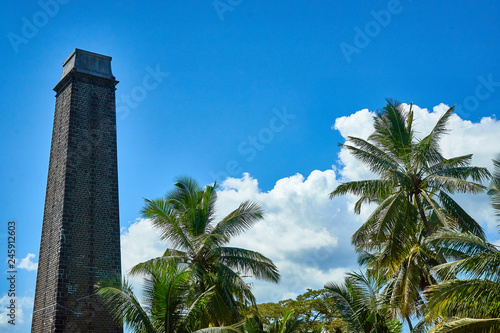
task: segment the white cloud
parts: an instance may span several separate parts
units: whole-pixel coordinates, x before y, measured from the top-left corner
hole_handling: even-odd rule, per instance
[[[261,204],[265,213],[265,220],[241,236],[234,239],[233,244],[243,247],[257,246],[261,252],[278,260],[285,259],[289,253],[321,248],[326,246],[335,248],[338,244],[338,237],[332,234],[323,222],[332,217],[328,213],[331,202],[327,199],[328,194],[336,185],[334,170],[322,171],[313,171],[307,180],[300,174],[279,180],[271,191],[264,193],[259,190],[257,180],[246,174],[240,179],[229,178],[224,181],[218,195],[218,209],[221,216],[225,216],[240,203],[245,200],[251,200]]]
[[[35,254],[29,253],[28,254],[25,258],[24,258],[20,260],[19,264],[17,264],[17,268],[29,270],[27,271],[36,271],[38,266],[38,263],[32,261],[33,258],[35,258]]]
[[[217,211],[220,216],[225,216],[245,200],[251,200],[262,205],[266,217],[246,233],[233,239],[231,245],[258,251],[272,259],[279,268],[282,278],[279,285],[254,281],[254,291],[258,302],[276,301],[303,293],[306,288],[320,288],[328,281],[341,281],[346,271],[357,269],[356,257],[350,241],[352,235],[369,213],[370,208],[365,209],[360,216],[354,215],[353,210],[354,197],[348,196],[329,200],[328,195],[340,182],[370,178],[375,176],[345,150],[341,150],[338,161],[331,161],[344,166],[338,173],[333,170],[314,170],[307,178],[298,174],[278,180],[272,190],[263,193],[259,188],[257,180],[246,174],[241,178],[228,178],[223,182],[219,191]],[[491,160],[499,151],[496,145],[500,134],[500,122],[493,117],[485,117],[478,123],[473,123],[454,115],[449,122],[450,133],[442,137],[441,146],[445,158],[474,153],[473,164],[491,167]],[[122,232],[122,265],[126,271],[137,263],[162,254],[167,245],[159,239],[148,220],[138,220]],[[351,115],[338,118],[332,127],[339,131],[343,137],[356,136],[367,138],[372,131],[374,113],[364,109]],[[496,223],[486,195],[474,196],[456,196],[458,202],[490,232],[496,231]],[[417,136],[422,137],[428,133],[448,107],[441,103],[431,111],[414,105]]]
[[[134,265],[162,255],[166,249],[166,244],[160,240],[158,232],[153,227],[149,219],[138,219],[127,228],[122,228],[121,241],[122,274],[125,276]]]
[[[302,293],[307,288],[322,288],[325,282],[332,280],[340,281],[345,272],[355,267],[355,255],[350,245],[350,237],[360,223],[345,223],[350,219],[346,213],[347,201],[342,198],[335,202],[328,199],[328,194],[337,184],[334,170],[312,172],[306,180],[299,174],[279,180],[271,191],[263,192],[259,189],[257,180],[252,178],[247,174],[241,179],[229,178],[224,181],[218,194],[217,210],[220,217],[225,216],[245,200],[251,200],[262,205],[266,213],[265,218],[246,233],[233,239],[231,245],[258,251],[272,259],[278,265],[282,278],[280,285],[256,281],[252,281],[255,285],[254,291],[259,302],[276,301],[290,295]],[[166,242],[160,241],[149,220],[143,219],[135,222],[127,229],[122,230],[122,261],[123,271],[127,272],[134,264],[162,255],[167,246]],[[132,280],[136,286],[135,290],[140,294],[140,278]]]
[[[229,178],[224,181],[218,194],[218,211],[222,217],[237,207],[241,201],[250,200],[261,204],[266,214],[264,219],[244,234],[233,239],[231,245],[258,251],[273,260],[280,270],[282,279],[279,285],[254,281],[256,298],[259,302],[276,301],[285,298],[289,295],[302,293],[307,288],[322,288],[325,282],[332,280],[341,281],[344,272],[356,266],[356,258],[350,243],[351,234],[359,227],[359,223],[346,210],[348,203],[344,197],[334,201],[329,200],[328,195],[337,185],[336,175],[333,170],[320,171],[314,170],[307,179],[299,174],[279,180],[271,191],[265,192],[260,191],[257,180],[246,174],[241,179]]]

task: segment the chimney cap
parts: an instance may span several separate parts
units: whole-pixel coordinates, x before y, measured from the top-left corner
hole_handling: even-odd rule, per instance
[[[111,68],[111,57],[87,51],[76,48],[64,62],[63,65],[63,69],[62,78],[64,78],[70,71],[74,70],[78,72],[114,80],[115,78],[112,73]]]

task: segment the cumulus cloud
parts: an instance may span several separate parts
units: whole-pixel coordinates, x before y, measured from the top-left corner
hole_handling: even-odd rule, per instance
[[[229,178],[224,181],[218,195],[219,204],[218,208],[224,216],[237,207],[239,203],[245,200],[251,200],[261,204],[267,217],[262,223],[258,223],[253,229],[241,236],[234,239],[233,244],[243,247],[251,245],[258,245],[260,251],[278,260],[284,259],[292,253],[299,253],[312,249],[319,249],[323,247],[337,247],[339,241],[338,236],[332,234],[325,226],[325,217],[330,219],[331,215],[327,213],[329,204],[327,194],[336,186],[335,173],[331,170],[325,172],[313,171],[307,180],[300,174],[279,180],[271,191],[263,193],[259,190],[257,180],[252,178],[246,173],[242,179]]]
[[[19,264],[17,264],[17,268],[21,269],[25,269],[29,271],[36,271],[38,266],[38,263],[31,261],[35,258],[35,254],[29,253],[28,254],[25,258],[24,258],[20,260]]]
[[[345,197],[335,201],[328,200],[328,195],[338,184],[335,172],[331,170],[321,171],[315,170],[306,178],[299,174],[279,180],[271,191],[263,192],[259,189],[257,180],[246,174],[241,179],[229,178],[224,181],[218,194],[218,211],[224,216],[237,207],[239,203],[245,200],[251,200],[260,204],[266,213],[264,220],[257,224],[250,230],[232,240],[231,245],[258,251],[273,260],[278,267],[282,276],[282,281],[277,285],[254,281],[256,298],[260,302],[274,301],[304,292],[306,288],[322,288],[326,281],[341,281],[344,273],[356,266],[356,257],[350,243],[351,234],[359,227],[360,223],[346,211],[347,203]]]
[[[159,235],[152,225],[150,220],[146,219],[138,219],[127,228],[122,228],[121,237],[121,252],[122,274],[125,276],[134,265],[162,255],[166,249],[166,244],[160,240]]]
[[[350,237],[360,223],[349,223],[353,220],[342,206],[347,206],[346,202],[342,198],[335,206],[328,198],[328,194],[337,184],[335,172],[332,170],[312,172],[307,179],[299,174],[279,180],[271,191],[263,192],[259,189],[257,180],[246,174],[241,178],[228,178],[222,184],[218,194],[217,211],[220,218],[227,215],[246,199],[261,204],[266,214],[265,219],[244,234],[233,239],[230,245],[258,251],[270,258],[277,264],[283,279],[279,285],[275,285],[258,281],[251,281],[255,286],[254,291],[259,302],[275,301],[283,298],[302,293],[307,288],[322,288],[325,282],[333,280],[341,281],[345,272],[355,267],[356,257],[350,245]],[[124,272],[128,272],[133,265],[151,258],[162,255],[168,244],[159,240],[158,234],[146,218],[134,222],[129,228],[122,230],[122,264]],[[133,283],[140,287],[140,279],[135,279]]]
[[[369,206],[358,216],[353,213],[353,205],[356,198],[349,196],[329,200],[328,195],[340,182],[376,177],[343,148],[337,160],[331,162],[342,167],[325,170],[316,170],[305,176],[298,174],[278,180],[273,189],[264,193],[259,187],[258,180],[245,173],[242,178],[227,178],[221,185],[218,195],[217,211],[220,217],[226,216],[243,201],[250,200],[261,204],[265,212],[265,218],[246,233],[233,239],[231,245],[258,251],[273,260],[278,267],[282,276],[280,284],[276,285],[252,280],[258,302],[276,301],[295,296],[304,292],[306,288],[320,288],[328,281],[342,281],[345,273],[357,268],[356,257],[350,241],[352,235],[371,211]],[[453,115],[449,123],[449,134],[442,137],[441,146],[445,158],[474,153],[473,165],[492,167],[491,160],[499,151],[496,145],[500,131],[500,122],[493,117],[486,117],[476,124],[462,119],[457,115]],[[122,231],[122,253],[124,270],[130,269],[134,264],[162,254],[168,244],[160,241],[149,220],[137,220],[128,228]],[[364,109],[350,115],[338,118],[332,128],[339,131],[343,137],[354,136],[366,138],[372,133],[374,113]],[[496,223],[486,195],[464,196],[455,197],[470,214],[491,232],[496,231]],[[423,138],[432,128],[449,106],[441,104],[429,110],[414,105],[417,137]]]

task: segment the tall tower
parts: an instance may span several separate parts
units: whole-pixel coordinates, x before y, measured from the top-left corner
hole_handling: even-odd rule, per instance
[[[62,78],[55,88],[56,102],[45,203],[32,326],[32,333],[53,332],[83,333],[100,332],[123,332],[106,311],[98,296],[94,294],[94,286],[97,281],[108,276],[119,275],[121,270],[120,251],[117,161],[115,94],[116,81],[111,70],[111,57],[75,49],[63,64]]]

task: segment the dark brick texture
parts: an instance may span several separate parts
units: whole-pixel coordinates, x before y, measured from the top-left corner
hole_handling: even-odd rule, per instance
[[[47,332],[89,333],[94,332],[123,332],[122,328],[115,324],[94,291],[95,282],[108,276],[119,275],[121,270],[116,131],[115,92],[116,80],[80,72],[75,68],[66,74],[54,89],[57,93],[46,194],[32,327],[32,332],[38,333]]]

